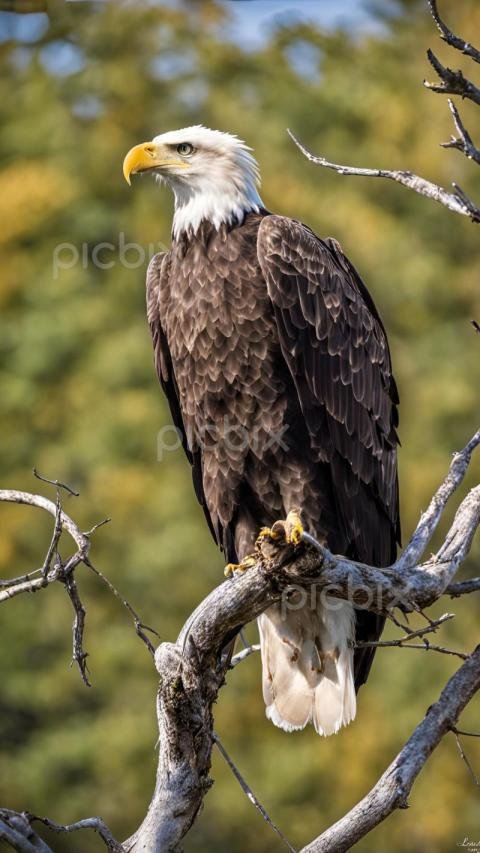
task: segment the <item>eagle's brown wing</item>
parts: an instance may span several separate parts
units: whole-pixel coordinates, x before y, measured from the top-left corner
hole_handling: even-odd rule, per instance
[[[178,391],[168,344],[160,322],[159,305],[160,290],[165,284],[169,274],[170,258],[170,252],[157,253],[150,261],[147,272],[146,289],[147,316],[151,332],[154,352],[154,360],[157,373],[168,402],[174,425],[182,442],[185,453],[192,467],[192,475],[195,492],[198,500],[202,507],[213,537],[217,542],[217,537],[206,502],[203,487],[201,456],[199,449],[192,451],[188,445],[179,399]]]
[[[393,561],[400,535],[396,457],[398,394],[393,376],[386,334],[372,299],[356,271],[334,240],[321,240],[307,227],[296,221],[273,215],[263,218],[258,235],[258,256],[273,306],[283,356],[292,375],[311,442],[321,461],[329,463],[344,555],[372,565],[387,566]],[[357,640],[377,639],[385,621],[372,613],[357,611]],[[361,649],[355,653],[355,678],[357,687],[366,680],[373,657],[373,649]]]

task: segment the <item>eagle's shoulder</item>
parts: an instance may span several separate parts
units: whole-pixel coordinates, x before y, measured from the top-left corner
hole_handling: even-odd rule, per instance
[[[259,254],[275,254],[281,256],[288,255],[291,259],[296,252],[304,258],[311,257],[324,264],[330,269],[336,269],[343,268],[346,272],[344,263],[345,257],[342,247],[338,240],[332,237],[321,238],[307,225],[300,220],[275,214],[271,214],[263,218],[259,228],[258,239],[258,246]]]
[[[320,238],[309,226],[297,219],[272,214],[265,217],[260,224],[257,242],[257,253],[261,265],[277,267],[279,271],[287,265],[305,277],[305,282],[315,282],[320,285],[333,277],[339,282],[345,283],[358,292],[356,277],[338,241],[332,237]]]

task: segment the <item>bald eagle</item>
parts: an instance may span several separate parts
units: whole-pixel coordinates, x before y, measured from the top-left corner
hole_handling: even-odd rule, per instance
[[[385,330],[373,301],[359,275],[333,238],[321,239],[302,222],[268,212],[258,194],[259,170],[250,148],[234,135],[198,126],[165,133],[132,148],[124,159],[124,174],[129,184],[131,173],[150,172],[172,189],[175,201],[171,250],[153,256],[147,271],[147,312],[153,340],[156,368],[193,473],[194,488],[214,538],[230,563],[242,565],[252,550],[259,529],[299,508],[305,528],[334,552],[371,565],[386,566],[393,562],[400,535],[396,454],[398,397]],[[369,674],[374,648],[355,648],[355,641],[377,640],[385,623],[382,617],[330,596],[298,609],[271,606],[259,619],[266,717],[287,732],[312,724],[320,735],[333,734],[355,717],[357,691]]]

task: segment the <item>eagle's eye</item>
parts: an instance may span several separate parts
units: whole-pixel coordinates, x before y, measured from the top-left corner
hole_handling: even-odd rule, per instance
[[[176,151],[181,155],[186,156],[191,155],[194,151],[195,150],[193,146],[189,143],[184,142],[178,145]]]

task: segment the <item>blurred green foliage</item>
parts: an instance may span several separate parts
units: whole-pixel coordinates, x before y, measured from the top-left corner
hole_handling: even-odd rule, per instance
[[[480,376],[480,343],[468,322],[480,316],[479,228],[394,184],[343,177],[308,165],[284,133],[288,125],[312,148],[340,162],[412,169],[446,186],[453,180],[480,199],[480,172],[459,154],[438,147],[452,130],[445,100],[422,89],[428,45],[454,65],[463,59],[442,45],[422,3],[406,1],[395,18],[377,4],[382,27],[377,35],[322,31],[302,25],[279,26],[264,46],[251,51],[221,39],[222,10],[213,1],[170,8],[109,0],[101,4],[67,3],[33,41],[0,43],[0,219],[2,332],[0,336],[3,486],[50,492],[31,477],[32,467],[77,486],[82,495],[65,506],[84,529],[110,514],[113,522],[96,533],[92,559],[164,639],[174,639],[185,617],[221,578],[222,564],[193,497],[188,466],[179,450],[157,459],[157,432],[169,419],[154,371],[144,306],[144,263],[121,264],[117,250],[102,255],[112,266],[94,265],[91,253],[99,243],[137,242],[146,249],[169,243],[172,201],[152,180],[139,180],[129,191],[120,169],[128,147],[159,132],[199,122],[237,133],[254,147],[263,175],[263,198],[271,210],[303,219],[321,235],[336,235],[362,274],[377,301],[388,331],[402,399],[400,460],[403,530],[406,537],[445,471],[452,451],[462,446],[477,425]],[[86,638],[93,688],[85,689],[75,668],[69,668],[71,609],[62,588],[11,601],[2,611],[0,658],[0,803],[66,821],[101,813],[119,839],[131,833],[142,818],[152,789],[155,765],[155,670],[125,611],[96,578],[83,569],[77,576],[88,611]],[[368,686],[362,688],[357,722],[328,741],[309,731],[287,736],[264,720],[258,659],[253,657],[232,673],[216,707],[216,729],[253,788],[296,847],[303,844],[340,815],[369,789],[436,695],[458,661],[450,657],[391,649],[378,654]],[[449,851],[466,836],[480,839],[478,795],[449,737],[435,753],[413,791],[410,811],[396,814],[358,846],[362,851]],[[190,851],[271,851],[281,848],[216,755],[213,765],[214,786],[185,847]],[[0,569],[5,578],[42,564],[52,524],[38,511],[4,504],[1,508]],[[452,602],[458,619],[442,630],[442,640],[467,651],[478,639],[478,599]],[[480,30],[479,6],[467,0],[448,9],[449,21],[472,40]],[[95,835],[52,839],[54,850],[84,853],[104,849]],[[464,120],[479,143],[478,109],[462,103]],[[465,712],[464,726],[475,726],[478,699]],[[472,760],[480,769],[480,749],[468,743]],[[475,572],[479,544],[464,571]],[[77,247],[80,260],[72,265],[72,251],[60,243]],[[308,51],[308,77],[299,59]],[[53,269],[56,255],[67,268]]]

